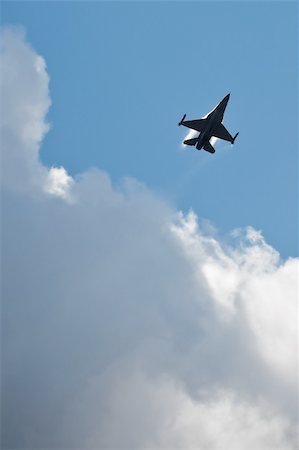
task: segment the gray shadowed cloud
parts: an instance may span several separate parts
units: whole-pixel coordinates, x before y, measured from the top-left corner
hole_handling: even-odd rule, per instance
[[[141,183],[127,177],[114,186],[106,173],[97,169],[90,170],[73,179],[64,168],[46,168],[39,160],[39,149],[48,127],[45,118],[50,102],[45,61],[26,42],[25,34],[17,28],[2,29],[1,55],[4,65],[2,87],[7,115],[1,124],[3,154],[2,293],[2,448],[20,449],[45,448],[142,449],[146,448],[257,449],[296,449],[296,341],[297,259],[281,261],[278,253],[265,242],[261,234],[251,227],[234,231],[234,244],[227,246],[213,232],[203,227],[193,212],[184,215]],[[21,77],[20,64],[26,69]]]

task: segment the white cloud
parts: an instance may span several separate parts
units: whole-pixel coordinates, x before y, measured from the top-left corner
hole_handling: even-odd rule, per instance
[[[4,33],[5,97],[8,113],[2,126],[5,172],[3,202],[3,252],[2,448],[135,448],[268,449],[295,449],[297,413],[296,393],[297,331],[296,305],[298,259],[281,261],[277,252],[266,243],[261,233],[251,227],[234,231],[234,244],[230,246],[219,239],[215,231],[203,231],[194,212],[184,216],[140,183],[128,178],[115,187],[105,172],[94,169],[72,179],[62,167],[49,169],[41,164],[38,155],[39,147],[47,128],[45,116],[50,103],[45,63],[28,44],[20,30],[5,29]],[[21,62],[25,76],[8,76],[10,71],[18,73]]]
[[[220,391],[209,394],[199,394],[196,400],[192,398],[178,385],[174,384],[172,379],[162,378],[153,380],[141,373],[131,373],[129,378],[119,378],[115,380],[113,390],[109,389],[107,396],[97,397],[97,392],[94,388],[102,383],[93,379],[95,386],[91,389],[94,403],[102,401],[104,414],[98,418],[98,427],[93,427],[93,432],[86,443],[87,448],[124,448],[122,442],[126,442],[126,448],[200,449],[207,450],[240,449],[244,450],[261,449],[265,450],[284,449],[292,449],[287,437],[291,433],[287,421],[280,415],[273,413],[270,406],[259,400],[254,405],[237,397],[234,393],[227,391]],[[97,407],[94,411],[96,416]],[[132,417],[134,425],[132,428]]]
[[[11,189],[30,192],[39,192],[41,185],[45,185],[45,189],[49,188],[49,184],[55,175],[55,186],[47,192],[63,197],[69,196],[70,176],[67,184],[63,184],[60,177],[59,188],[57,190],[57,174],[62,174],[61,169],[53,168],[49,169],[42,165],[39,159],[39,152],[41,141],[49,129],[49,125],[45,118],[51,103],[48,86],[49,80],[45,60],[33,50],[31,46],[25,41],[25,31],[20,27],[3,27],[1,31],[1,58],[2,62],[1,71],[1,105],[6,114],[1,114],[2,158],[2,183]],[[62,192],[65,186],[66,191]]]
[[[74,180],[68,175],[66,171],[63,167],[57,168],[52,167],[49,171],[44,187],[45,192],[64,198],[66,200],[71,200],[71,188],[74,184]]]
[[[261,232],[248,227],[243,237],[240,229],[238,232],[239,248],[225,248],[215,237],[203,236],[197,228],[197,220],[195,215],[192,211],[186,218],[182,216],[179,224],[172,228],[181,241],[184,249],[188,256],[192,259],[199,274],[204,275],[212,294],[212,298],[224,319],[232,319],[236,315],[245,313],[252,332],[252,339],[256,339],[258,348],[264,361],[270,364],[271,369],[275,370],[289,383],[295,387],[297,380],[297,310],[298,288],[297,284],[298,274],[298,259],[290,259],[284,263],[280,263],[279,254],[265,242]]]
[[[298,312],[297,308],[298,292],[298,260],[291,259],[283,265],[270,273],[266,271],[259,276],[251,277],[247,284],[247,289],[243,293],[244,305],[259,349],[264,360],[281,376],[296,389],[296,385],[298,381],[298,357],[297,350],[294,346],[297,341],[298,332],[297,319]]]

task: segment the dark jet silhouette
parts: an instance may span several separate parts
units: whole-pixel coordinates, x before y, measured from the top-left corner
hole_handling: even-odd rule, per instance
[[[211,153],[215,153],[215,148],[211,145],[210,140],[213,136],[217,138],[231,142],[233,145],[239,133],[238,133],[233,137],[227,130],[222,123],[224,112],[226,108],[230,95],[231,94],[227,94],[223,99],[207,116],[208,117],[196,120],[190,120],[185,121],[186,113],[178,125],[182,125],[186,127],[197,131],[200,133],[197,137],[183,141],[185,145],[196,146],[197,150],[203,149]]]

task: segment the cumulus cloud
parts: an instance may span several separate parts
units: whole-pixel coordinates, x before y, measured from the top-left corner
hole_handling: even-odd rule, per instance
[[[179,226],[173,226],[173,230],[180,239],[184,250],[192,260],[200,275],[204,274],[212,295],[212,300],[223,320],[228,321],[234,320],[240,314],[239,321],[244,314],[263,361],[267,363],[289,385],[295,387],[297,380],[297,352],[294,346],[297,336],[297,304],[298,290],[296,286],[298,274],[298,260],[292,258],[282,264],[277,251],[267,244],[260,232],[249,227],[242,232],[233,233],[238,236],[238,247],[226,248],[214,237],[202,235],[198,228],[196,216],[192,212],[186,217],[181,216],[181,222]]]
[[[93,421],[87,442],[88,448],[142,448],[151,449],[155,448],[172,449],[177,448],[186,449],[221,450],[225,448],[240,449],[261,449],[265,450],[282,449],[292,449],[288,436],[292,435],[288,422],[282,415],[273,413],[270,406],[264,401],[260,400],[254,403],[240,399],[233,392],[220,389],[213,393],[201,393],[196,399],[187,394],[183,387],[174,382],[173,378],[164,376],[154,379],[137,370],[130,370],[130,377],[117,376],[114,372],[113,389],[108,388],[105,392],[99,392],[99,388],[105,381],[101,379],[93,379],[85,395],[88,400],[88,408],[92,403]],[[73,410],[79,409],[79,405],[73,404]],[[102,405],[101,409],[97,408],[98,403]],[[79,419],[84,421],[83,414]]]
[[[71,199],[71,189],[74,183],[74,181],[71,176],[68,175],[66,171],[63,167],[58,168],[52,167],[49,171],[44,185],[44,189],[46,193],[52,194],[67,200]]]
[[[48,86],[49,79],[44,58],[37,54],[26,41],[24,29],[20,27],[3,27],[0,33],[0,53],[2,62],[0,86],[2,110],[6,113],[1,115],[2,157],[2,182],[11,189],[30,192],[40,192],[40,185],[54,195],[67,197],[69,193],[70,179],[65,183],[58,180],[58,173],[62,175],[61,169],[53,168],[49,169],[42,165],[39,159],[39,152],[41,141],[49,129],[49,125],[45,118],[51,103]],[[57,190],[57,181],[60,186]]]
[[[48,128],[45,118],[50,103],[45,62],[28,44],[23,33],[16,29],[5,29],[4,34],[3,54],[5,98],[9,113],[2,122],[3,148],[6,172],[3,185],[2,264],[3,285],[2,378],[2,448],[18,449],[47,448],[140,449],[151,448],[242,449],[295,449],[297,420],[296,386],[297,352],[296,342],[297,322],[296,312],[298,259],[282,261],[277,252],[265,242],[261,232],[252,228],[234,231],[228,240],[220,239],[215,231],[203,229],[195,213],[182,214],[141,183],[127,177],[114,186],[108,174],[98,169],[89,170],[72,180],[64,168],[47,168],[40,162],[38,153],[44,135]],[[25,77],[7,75],[19,68],[21,63],[25,70]]]

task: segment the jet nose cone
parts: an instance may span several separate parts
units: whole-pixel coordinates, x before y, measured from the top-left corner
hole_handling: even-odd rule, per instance
[[[230,94],[230,93],[228,94],[224,97],[220,103],[220,105],[224,108],[225,108],[229,100]]]
[[[218,109],[224,113],[225,110],[230,96],[230,93],[226,95],[221,101],[217,107]]]

